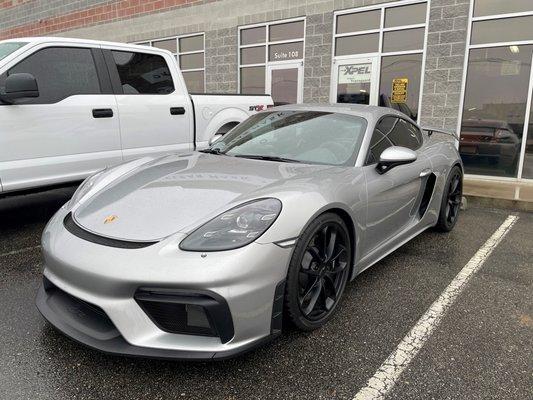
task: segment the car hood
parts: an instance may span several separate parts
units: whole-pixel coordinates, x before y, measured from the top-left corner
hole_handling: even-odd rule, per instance
[[[236,205],[254,198],[265,197],[281,189],[286,181],[307,176],[311,177],[320,171],[326,170],[333,167],[300,164],[273,162],[199,153],[168,156],[147,163],[119,177],[78,206],[72,213],[78,225],[93,233],[110,238],[132,241],[156,241],[178,232],[189,232],[200,224]]]

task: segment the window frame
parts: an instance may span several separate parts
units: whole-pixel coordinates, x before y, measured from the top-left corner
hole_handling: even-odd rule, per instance
[[[115,95],[138,96],[166,96],[175,94],[179,87],[172,73],[172,69],[169,64],[167,59],[162,55],[155,52],[147,52],[136,49],[108,48],[102,49],[109,73],[113,90]],[[159,57],[163,59],[170,73],[174,90],[168,93],[124,93],[121,80],[115,60],[113,56],[112,52],[136,53],[147,54]]]
[[[419,134],[420,140],[420,145],[415,149],[410,149],[416,152],[418,152],[422,147],[424,143],[426,136],[422,132],[419,126],[411,121],[407,118],[402,115],[392,114],[385,114],[380,117],[374,125],[369,142],[368,143],[368,147],[366,151],[366,155],[364,159],[364,166],[375,165],[379,163],[379,159],[373,162],[369,162],[371,150],[371,146],[372,138],[377,127],[383,119],[392,117],[393,118],[400,119],[411,125],[416,128]],[[388,134],[384,136],[390,141],[388,142],[394,143],[388,138]],[[392,144],[392,146],[396,145]]]
[[[114,94],[114,92],[111,81],[109,77],[108,70],[102,50],[99,48],[88,46],[79,46],[81,45],[72,46],[60,44],[47,44],[47,45],[33,49],[34,50],[25,55],[7,68],[5,72],[7,78],[9,71],[41,51],[52,49],[72,49],[87,50],[90,52],[94,65],[100,89],[100,93],[82,93],[72,94],[63,97],[55,101],[44,101],[40,100],[40,97],[27,99],[22,103],[16,103],[19,105],[41,105],[56,104],[73,96],[92,96]],[[0,106],[5,105],[0,102]]]
[[[381,67],[383,57],[419,54],[422,54],[422,62],[420,76],[420,86],[418,100],[417,122],[420,122],[421,109],[426,67],[426,60],[428,36],[429,18],[431,4],[431,0],[402,0],[400,1],[359,7],[336,11],[333,14],[333,27],[331,57],[331,65],[332,77],[330,85],[330,102],[336,103],[334,96],[337,84],[333,78],[333,72],[339,61],[360,58],[376,58],[378,75],[377,80],[377,86],[379,89],[381,82]],[[424,28],[423,49],[384,52],[383,49],[385,32],[404,31],[418,28]],[[379,9],[381,13],[380,20],[380,25],[378,28],[337,34],[337,18],[342,15],[367,12]],[[425,3],[426,5],[426,19],[424,23],[411,24],[401,26],[385,27],[385,17],[387,9]],[[361,53],[342,55],[339,56],[335,55],[336,49],[336,39],[345,37],[365,35],[367,34],[378,34],[378,49],[374,52]]]
[[[147,40],[133,42],[133,44],[140,45],[157,48],[152,44],[156,42],[168,40],[176,40],[176,52],[171,52],[176,60],[179,69],[183,76],[183,72],[203,72],[203,83],[204,91],[201,93],[206,93],[206,55],[205,36],[205,32],[193,32],[195,33],[190,33],[166,37],[159,38],[155,38]],[[185,55],[198,54],[203,53],[203,67],[201,68],[181,69],[180,56]],[[203,49],[199,50],[182,52],[180,50],[180,39],[192,37],[196,36],[202,36],[203,42]],[[194,92],[190,91],[189,94],[196,94],[199,92]]]
[[[480,44],[471,44],[473,26],[474,22],[495,20],[508,18],[528,16],[533,16],[533,8],[529,11],[504,13],[481,16],[474,16],[474,10],[475,2],[480,0],[471,0],[469,7],[467,33],[461,84],[460,97],[456,130],[460,139],[464,110],[464,106],[468,73],[468,68],[470,60],[470,51],[474,49],[484,49],[488,48],[512,46],[533,45],[533,39],[516,41],[493,42]],[[465,174],[465,176],[470,177],[492,180],[516,182],[525,181],[530,183],[533,179],[523,178],[523,169],[525,161],[527,138],[533,136],[533,132],[529,131],[529,125],[531,122],[531,106],[533,94],[533,65],[530,72],[530,79],[528,91],[528,97],[526,101],[526,113],[524,121],[524,127],[522,145],[520,151],[516,177],[495,176],[491,175]]]
[[[307,18],[305,16],[278,20],[246,25],[238,26],[237,45],[237,93],[241,94],[241,71],[243,68],[260,67],[264,67],[265,71],[265,93],[269,92],[267,86],[268,80],[268,67],[272,65],[295,64],[300,63],[303,67],[306,54],[305,43],[306,34]],[[280,25],[293,22],[303,21],[303,38],[274,41],[270,41],[270,26],[275,25]],[[273,61],[269,61],[270,47],[272,45],[294,43],[302,43],[302,54],[300,58],[285,60]],[[245,64],[241,64],[241,50],[255,47],[265,47],[265,61],[261,63]],[[242,31],[252,28],[257,28],[260,27],[265,27],[265,41],[250,44],[242,45],[241,40]],[[303,78],[301,84],[303,91]]]

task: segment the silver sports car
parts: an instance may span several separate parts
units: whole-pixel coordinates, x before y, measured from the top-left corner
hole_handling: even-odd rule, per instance
[[[430,226],[449,232],[456,223],[462,195],[463,169],[454,135],[436,130],[423,130],[403,114],[388,108],[352,105],[292,105],[269,110],[250,117],[205,150],[156,158],[143,158],[102,171],[87,179],[47,225],[42,240],[45,265],[43,284],[37,295],[37,307],[47,320],[66,335],[86,345],[106,352],[136,356],[183,359],[212,359],[232,357],[279,335],[284,321],[304,330],[314,330],[329,321],[339,304],[348,281]]]

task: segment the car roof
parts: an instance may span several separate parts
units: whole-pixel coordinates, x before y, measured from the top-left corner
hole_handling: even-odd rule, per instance
[[[295,104],[279,106],[275,107],[269,110],[306,111],[329,112],[347,114],[362,117],[369,121],[378,121],[382,116],[389,115],[395,115],[407,119],[415,124],[417,123],[404,114],[394,109],[386,107],[345,103],[343,104],[327,103],[307,104]]]
[[[108,46],[125,48],[126,47],[134,49],[137,48],[142,48],[146,49],[147,46],[145,46],[127,43],[105,41],[97,40],[83,39],[62,37],[58,36],[59,37],[26,37],[14,38],[0,41],[1,42],[24,42],[29,43],[33,45],[44,43],[64,43],[79,44],[100,46],[101,45]],[[150,47],[151,50],[160,50],[165,51],[165,50]]]

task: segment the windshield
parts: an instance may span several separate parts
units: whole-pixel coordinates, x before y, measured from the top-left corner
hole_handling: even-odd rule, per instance
[[[15,51],[27,44],[28,43],[22,42],[3,42],[5,43],[0,43],[0,60],[4,59],[6,57]]]
[[[307,111],[274,111],[254,115],[239,125],[212,145],[211,151],[238,157],[270,159],[274,161],[299,162],[315,164],[340,165],[354,164],[367,126],[366,120],[360,117],[329,112]]]

